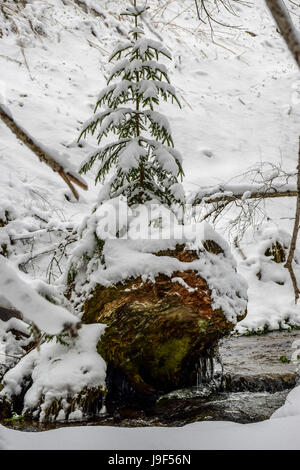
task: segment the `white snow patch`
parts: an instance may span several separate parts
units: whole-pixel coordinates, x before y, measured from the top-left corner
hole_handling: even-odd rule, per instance
[[[55,400],[61,402],[62,409],[66,412],[70,405],[66,399],[72,398],[86,388],[101,387],[105,390],[106,363],[98,353],[96,347],[100,337],[104,333],[105,325],[99,324],[91,324],[82,326],[79,331],[79,335],[67,345],[57,343],[53,340],[42,344],[39,351],[35,349],[23,357],[15,367],[7,372],[3,379],[4,387],[0,394],[9,398],[20,395],[22,388],[22,384],[25,379],[32,378],[32,383],[24,397],[24,411],[36,409],[40,420],[44,420],[46,408]],[[58,419],[62,419],[61,413]]]

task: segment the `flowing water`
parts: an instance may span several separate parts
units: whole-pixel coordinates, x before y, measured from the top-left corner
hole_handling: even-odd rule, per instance
[[[296,346],[298,341],[300,349],[300,331],[294,330],[290,332],[275,332],[257,336],[232,336],[223,340],[219,348],[219,356],[212,358],[200,358],[195,365],[197,376],[195,385],[187,389],[177,390],[160,397],[154,405],[143,410],[125,406],[118,409],[108,409],[109,413],[99,415],[83,422],[53,423],[41,424],[27,421],[11,424],[12,427],[26,431],[39,431],[64,426],[84,425],[147,426],[179,426],[196,421],[213,420],[223,420],[244,423],[258,422],[269,418],[275,410],[284,404],[287,394],[297,383],[298,378],[297,371],[300,354]]]

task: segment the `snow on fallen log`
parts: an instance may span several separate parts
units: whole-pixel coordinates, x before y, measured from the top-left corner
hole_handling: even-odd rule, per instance
[[[26,145],[39,159],[41,161],[47,164],[53,171],[58,173],[68,186],[77,200],[79,199],[79,195],[73,184],[73,183],[85,190],[89,189],[85,181],[77,172],[74,166],[68,160],[66,155],[61,155],[60,153],[49,148],[38,141],[25,130],[20,124],[16,122],[7,106],[6,106],[0,102],[0,118],[20,141]]]
[[[51,303],[39,295],[30,285],[30,283],[23,280],[18,272],[4,257],[0,257],[0,294],[6,298],[17,310],[21,312],[25,318],[32,322],[42,331],[52,335],[60,334],[66,328],[76,331],[80,325],[78,318],[64,308]]]

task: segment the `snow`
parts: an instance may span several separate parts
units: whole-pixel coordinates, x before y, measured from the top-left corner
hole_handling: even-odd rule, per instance
[[[130,61],[129,59],[124,59],[119,62],[114,66],[108,79],[108,83],[114,77],[118,75],[123,70],[130,80],[133,78],[136,71],[141,72],[143,66],[144,70],[145,68],[146,75],[150,75],[149,72],[156,73],[158,72],[163,73],[166,79],[168,73],[167,68],[165,65],[152,60],[144,61],[139,60],[141,59],[134,59]]]
[[[178,166],[175,161],[173,157],[167,149],[161,146],[157,146],[157,149],[155,149],[154,154],[158,161],[160,166],[166,171],[170,173],[175,176],[177,175],[178,170]]]
[[[66,153],[60,154],[59,152],[52,149],[46,146],[41,142],[39,141],[26,130],[20,123],[16,123],[21,130],[26,136],[30,140],[37,146],[47,155],[51,158],[56,168],[55,172],[61,169],[67,174],[78,179],[82,186],[87,187],[85,180],[77,173],[76,168],[69,160],[69,155]],[[11,112],[8,107],[0,103],[0,108],[15,122],[16,122]]]
[[[271,418],[271,419],[275,419],[295,417],[299,417],[300,413],[300,387],[299,385],[293,389],[288,395],[286,399],[286,403],[280,408],[274,412]]]
[[[58,334],[67,326],[76,328],[78,324],[78,319],[64,308],[53,304],[41,297],[30,285],[30,281],[27,283],[10,263],[0,256],[0,290],[2,294],[17,310],[21,311],[26,319],[33,322],[39,329],[50,334]]]
[[[141,38],[143,39],[138,39],[135,43],[133,48],[133,52],[139,51],[140,56],[144,56],[146,52],[150,49],[155,50],[162,54],[166,56],[167,58],[172,59],[172,56],[168,49],[165,47],[159,42],[146,38]]]
[[[100,387],[105,391],[106,364],[95,348],[106,327],[101,324],[82,325],[77,338],[70,340],[69,345],[59,344],[54,340],[42,344],[39,351],[34,349],[22,358],[15,367],[7,372],[3,380],[4,389],[0,392],[0,397],[7,397],[18,396],[22,390],[21,384],[30,377],[32,382],[24,397],[24,406],[23,413],[29,410],[36,409],[35,415],[40,421],[44,421],[46,409],[55,401],[61,401],[61,408],[65,413],[64,418],[71,404],[68,400],[73,399],[79,393],[87,388]],[[79,413],[71,415],[70,419],[74,419]],[[82,412],[79,408],[73,412]]]
[[[132,43],[129,41],[127,42],[123,42],[117,45],[116,47],[111,54],[109,58],[109,62],[110,61],[116,56],[120,53],[127,49],[131,47]]]
[[[140,146],[138,139],[133,139],[126,145],[125,149],[121,152],[119,160],[119,165],[125,172],[132,168],[138,168],[141,157],[145,157],[147,154],[147,150]]]
[[[0,376],[1,378],[8,369],[15,365],[18,360],[22,357],[25,352],[23,348],[29,344],[32,339],[29,335],[28,325],[20,319],[15,318],[11,318],[6,322],[0,320]],[[26,335],[22,339],[18,338],[12,333],[11,329],[13,329]]]
[[[141,113],[145,116],[151,121],[152,125],[156,125],[162,128],[166,131],[166,133],[170,135],[171,131],[168,119],[162,114],[156,111],[148,110],[146,110]],[[149,97],[147,95],[147,90],[145,96],[145,97]]]
[[[176,87],[183,108],[182,112],[164,102],[160,109],[168,116],[176,145],[183,156],[185,175],[184,188],[191,193],[201,191],[203,187],[230,184],[233,176],[243,173],[252,165],[265,159],[277,164],[282,161],[287,171],[294,171],[298,151],[300,88],[299,73],[288,50],[278,33],[263,0],[255,0],[252,6],[240,5],[237,20],[222,9],[223,19],[241,25],[241,29],[216,28],[212,43],[210,30],[197,20],[191,0],[173,0],[161,12],[157,0],[149,0],[151,20],[143,20],[146,32],[158,37],[163,34],[164,43],[171,51],[174,59],[170,66],[170,78]],[[106,84],[106,61],[126,30],[126,22],[115,18],[126,5],[124,0],[98,2],[94,0],[84,0],[87,5],[104,13],[105,22],[73,5],[54,0],[48,0],[47,4],[33,0],[24,7],[32,22],[44,31],[44,36],[33,32],[26,18],[15,15],[20,34],[16,36],[1,18],[0,25],[3,35],[0,41],[1,93],[16,120],[23,124],[29,134],[61,155],[67,151],[72,164],[77,167],[96,148],[89,144],[75,145],[83,121],[90,115],[100,89]],[[56,233],[45,234],[45,225],[37,216],[44,218],[54,227],[79,226],[99,199],[99,188],[94,186],[93,169],[87,177],[89,191],[81,195],[78,203],[65,199],[71,196],[64,183],[21,144],[4,125],[0,123],[1,140],[0,149],[0,217],[9,212],[9,223],[0,229],[0,244],[8,244],[10,259],[17,265],[21,257],[46,247],[51,236],[53,242],[59,239]],[[106,448],[112,447],[169,448],[299,448],[299,414],[250,425],[240,425],[229,423],[197,423],[183,428],[163,429],[70,428],[42,433],[21,433],[0,427],[0,444],[10,448],[60,448]],[[257,240],[255,232],[240,244],[248,259],[243,261],[236,251],[237,269],[248,282],[248,314],[241,324],[241,332],[265,327],[266,322],[271,328],[288,327],[287,318],[294,324],[300,325],[300,307],[294,305],[292,287],[282,268],[265,259],[255,244],[261,248],[263,240]],[[295,206],[293,198],[265,202],[270,225],[291,233]],[[46,280],[47,263],[43,261],[28,268],[29,277]],[[25,235],[35,237],[35,246],[23,241],[10,245],[11,238]],[[254,273],[263,268],[264,280],[260,282]],[[91,248],[95,240],[91,228],[87,244]],[[20,39],[23,43],[28,70],[20,46]],[[294,392],[295,408],[298,409],[298,392]],[[210,159],[202,150],[209,149]],[[276,284],[275,280],[284,281],[284,285]],[[102,195],[109,187],[101,187]],[[243,191],[249,190],[250,180]]]
[[[144,13],[149,7],[146,6],[146,4],[143,6],[138,6],[138,5],[131,7],[127,7],[125,11],[120,13],[122,14],[120,15],[127,15],[127,14],[131,15],[138,16]]]
[[[128,92],[131,88],[133,93],[138,93],[146,98],[158,99],[160,95],[169,94],[171,97],[176,98],[176,92],[174,87],[168,83],[162,82],[160,81],[143,79],[136,83],[126,79],[124,79],[117,83],[109,85],[102,90],[98,97],[98,102],[108,98],[109,105],[115,100],[120,100],[117,102],[121,103],[123,102],[123,98]]]
[[[289,274],[283,263],[275,263],[271,258],[265,255],[266,250],[278,241],[284,249],[286,258],[291,236],[285,231],[275,226],[271,227],[267,224],[262,224],[253,235],[250,230],[241,246],[247,259],[239,261],[239,271],[248,282],[248,295],[249,299],[248,308],[248,312],[246,318],[239,323],[236,328],[241,334],[250,331],[262,330],[265,326],[270,330],[276,330],[279,328],[287,329],[294,326],[300,326],[299,305],[295,305],[293,288],[290,281]],[[300,275],[300,269],[299,264],[293,263],[293,268],[298,279]],[[296,249],[295,258],[298,263],[300,259],[300,253]]]
[[[250,424],[239,424],[228,422],[206,422],[189,424],[183,427],[176,427],[172,428],[164,427],[127,428],[92,426],[71,427],[42,432],[22,432],[9,429],[0,426],[0,435],[5,449],[29,449],[100,450],[181,450],[190,450],[194,449],[203,450],[300,450],[299,432],[300,422],[300,415],[288,417],[268,420],[260,423]]]
[[[176,199],[182,202],[186,201],[185,200],[185,196],[184,192],[183,187],[180,183],[174,183],[174,184],[170,186],[170,189]]]

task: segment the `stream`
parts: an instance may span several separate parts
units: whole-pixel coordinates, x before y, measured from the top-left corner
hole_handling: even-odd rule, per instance
[[[238,423],[252,423],[268,419],[278,408],[284,404],[287,394],[297,383],[297,362],[290,359],[297,358],[298,352],[295,346],[297,341],[300,355],[300,330],[287,331],[273,332],[264,335],[242,336],[231,336],[222,340],[219,346],[221,361],[215,361],[209,364],[209,372],[211,380],[202,380],[199,372],[195,386],[185,389],[174,391],[159,398],[154,405],[144,410],[131,408],[107,409],[107,413],[81,422],[39,423],[25,420],[17,422],[5,423],[9,427],[25,431],[40,431],[52,429],[64,426],[101,425],[134,427],[143,426],[180,426],[197,421],[211,420],[224,421],[232,421]],[[203,371],[203,365],[194,364],[196,368]]]

